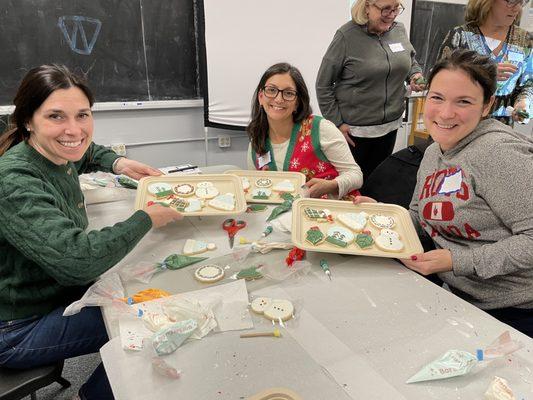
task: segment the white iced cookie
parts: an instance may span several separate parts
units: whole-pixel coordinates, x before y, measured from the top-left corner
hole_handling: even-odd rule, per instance
[[[235,209],[235,196],[231,193],[225,193],[227,194],[217,196],[208,202],[209,206],[210,206],[219,210],[227,211],[231,211]]]
[[[336,219],[341,223],[352,230],[356,232],[361,232],[365,227],[367,223],[368,214],[365,212],[358,213],[341,213],[337,215]]]
[[[395,221],[393,217],[378,214],[374,214],[370,216],[370,222],[376,227],[380,229],[390,229],[394,227],[395,225]]]
[[[263,315],[267,318],[274,321],[286,321],[292,318],[294,311],[294,307],[292,303],[288,300],[274,299],[267,308],[265,308]]]
[[[352,231],[351,231],[346,228],[339,226],[335,225],[328,229],[327,234],[326,241],[334,245],[341,247],[347,247],[347,245],[353,241],[355,237]]]
[[[183,197],[187,197],[193,195],[195,191],[194,187],[192,185],[188,184],[180,184],[173,187],[173,191],[178,195]]]
[[[158,183],[153,183],[148,185],[147,189],[149,193],[159,198],[162,197],[171,196],[169,195],[175,194],[174,193],[170,184],[163,182],[156,182]]]
[[[261,188],[266,188],[272,186],[272,180],[268,178],[260,178],[255,181],[255,186]]]
[[[213,187],[214,186],[212,182],[207,181],[203,181],[196,184],[196,187],[199,188]]]
[[[380,235],[375,238],[375,243],[377,247],[384,251],[393,252],[399,252],[403,250],[404,246],[403,242],[399,239],[399,235],[397,235],[395,231],[391,231],[395,233],[393,235],[380,233]]]
[[[252,311],[258,314],[263,314],[266,308],[267,308],[271,305],[272,301],[272,299],[268,297],[257,297],[252,301],[251,306]]]
[[[241,177],[242,187],[243,185],[243,190],[246,192],[250,187],[251,186],[248,177]]]
[[[294,192],[295,188],[294,189],[294,185],[291,181],[287,180],[282,180],[284,181],[279,182],[273,186],[272,190],[274,191],[281,192]]]
[[[207,243],[205,242],[192,239],[187,239],[184,246],[182,254],[186,255],[190,255],[199,254],[204,252],[208,250],[214,250],[217,246],[213,243]]]
[[[396,239],[400,239],[400,235],[396,231],[389,229],[383,229],[380,231],[380,235],[392,236],[398,238]]]
[[[206,283],[211,283],[216,282],[220,280],[224,277],[224,269],[214,264],[207,264],[197,269],[194,276],[198,281]]]
[[[195,192],[196,196],[203,199],[211,199],[216,197],[219,193],[218,189],[214,186],[200,187],[197,186],[197,188]]]
[[[271,196],[272,192],[270,189],[266,188],[256,188],[252,190],[252,198],[255,199],[267,199]]]
[[[202,211],[200,210],[204,207],[204,203],[203,200],[195,199],[191,199],[193,200],[188,200],[188,206],[183,210],[186,212],[195,212]]]

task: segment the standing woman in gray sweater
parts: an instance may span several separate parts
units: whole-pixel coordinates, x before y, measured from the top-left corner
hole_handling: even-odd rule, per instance
[[[415,51],[409,40],[403,24],[394,20],[404,9],[399,0],[358,0],[352,8],[352,20],[340,27],[335,34],[331,43],[324,56],[317,76],[316,87],[319,106],[324,117],[334,123],[344,135],[357,164],[361,167],[365,179],[393,151],[398,127],[400,126],[404,109],[406,89],[405,83],[409,81],[413,90],[423,90],[423,85],[416,83],[422,76],[420,67],[415,59]]]

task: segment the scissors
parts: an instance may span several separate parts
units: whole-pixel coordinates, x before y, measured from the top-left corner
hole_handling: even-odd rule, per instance
[[[245,227],[246,227],[246,222],[241,220],[236,220],[232,218],[225,220],[222,225],[223,229],[227,231],[228,235],[229,242],[230,248],[233,248],[234,242],[234,238],[237,232]]]

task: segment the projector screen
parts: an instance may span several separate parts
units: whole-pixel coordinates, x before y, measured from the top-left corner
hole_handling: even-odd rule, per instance
[[[203,0],[204,8],[204,29],[205,59],[199,61],[203,65],[201,78],[204,98],[205,126],[233,129],[242,129],[249,123],[252,96],[261,76],[268,67],[278,62],[288,62],[300,69],[310,92],[312,108],[315,114],[320,114],[316,97],[315,86],[316,76],[324,54],[338,28],[350,19],[351,0]],[[412,0],[402,3],[406,9],[397,19],[405,24],[408,33]]]

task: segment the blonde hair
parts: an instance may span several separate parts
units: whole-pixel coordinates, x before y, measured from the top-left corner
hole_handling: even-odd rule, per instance
[[[357,0],[352,7],[351,11],[352,19],[356,24],[360,25],[364,25],[368,23],[368,14],[366,10],[366,4],[374,4],[375,0]]]
[[[492,8],[494,1],[498,0],[469,0],[466,7],[465,14],[465,23],[480,26],[486,21],[489,14]],[[522,12],[520,12],[513,23],[518,26],[520,21]]]

